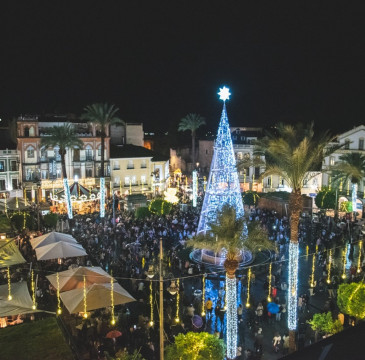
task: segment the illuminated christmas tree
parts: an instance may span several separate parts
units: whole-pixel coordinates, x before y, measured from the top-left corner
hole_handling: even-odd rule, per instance
[[[228,203],[236,208],[237,217],[243,216],[244,212],[238,177],[231,136],[226,109],[225,102],[230,97],[229,89],[223,86],[218,94],[220,95],[220,99],[224,101],[223,108],[216,140],[214,144],[214,151],[210,171],[198,228],[198,233],[204,232],[209,230],[209,223],[215,223],[217,212],[223,204]]]

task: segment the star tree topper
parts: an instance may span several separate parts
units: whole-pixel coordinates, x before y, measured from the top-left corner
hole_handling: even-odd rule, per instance
[[[230,98],[228,97],[232,94],[229,92],[229,88],[228,88],[224,86],[222,87],[224,88],[220,88],[220,90],[218,94],[220,97],[220,99],[224,101],[224,102]]]

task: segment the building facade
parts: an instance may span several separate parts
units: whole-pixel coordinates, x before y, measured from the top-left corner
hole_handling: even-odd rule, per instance
[[[166,189],[169,178],[169,158],[158,155],[147,149],[141,146],[130,145],[118,146],[112,145],[110,154],[111,174],[111,183],[114,191],[124,195],[140,193],[149,194],[156,194],[160,193]]]
[[[6,196],[10,197],[20,188],[21,182],[20,174],[19,170],[20,158],[15,144],[10,139],[10,135],[8,129],[0,129],[1,144],[0,151],[0,193],[2,198]]]
[[[17,149],[19,153],[21,165],[21,177],[23,186],[28,194],[35,186],[42,188],[42,198],[48,198],[51,191],[63,188],[62,181],[61,159],[57,148],[45,148],[41,146],[41,138],[47,135],[53,126],[62,126],[66,123],[72,123],[75,128],[76,132],[83,143],[83,147],[79,149],[68,150],[65,157],[67,174],[70,181],[75,180],[82,179],[83,185],[90,187],[98,186],[98,180],[100,172],[101,160],[101,143],[100,132],[97,126],[89,124],[85,121],[69,116],[60,116],[56,115],[36,116],[19,116],[16,122]],[[104,156],[106,181],[109,182],[109,151],[110,143],[109,132],[107,128],[107,135],[105,139],[105,152]]]

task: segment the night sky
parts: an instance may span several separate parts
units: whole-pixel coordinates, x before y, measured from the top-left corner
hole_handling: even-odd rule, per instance
[[[131,1],[99,1],[98,7],[79,1],[77,6],[67,6],[65,2],[44,1],[41,6],[34,6],[37,2],[21,2],[17,6],[12,0],[1,10],[1,30],[0,117],[5,118],[23,113],[68,112],[80,114],[84,106],[96,102],[110,102],[118,105],[120,118],[128,122],[143,122],[146,131],[167,131],[169,124],[176,123],[187,113],[194,112],[206,117],[209,128],[217,128],[222,104],[217,95],[220,86],[229,86],[233,95],[227,105],[230,125],[249,126],[267,126],[280,122],[314,121],[319,130],[331,129],[334,133],[344,131],[364,122],[365,50],[365,18],[363,2],[275,1],[260,2],[228,1],[175,1],[163,2]]]

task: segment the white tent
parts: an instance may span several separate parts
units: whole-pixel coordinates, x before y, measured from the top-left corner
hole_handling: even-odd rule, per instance
[[[33,302],[28,290],[27,283],[24,281],[17,283],[11,283],[11,292],[12,300],[8,300],[8,285],[0,285],[0,317],[11,316],[20,314],[33,313],[38,311],[32,309]]]
[[[65,258],[83,256],[88,256],[85,250],[80,244],[76,243],[70,243],[61,241],[59,242],[43,246],[35,249],[37,258],[37,260],[45,260]]]
[[[94,284],[86,288],[86,299],[87,311],[111,306],[111,283],[106,283],[104,284]],[[84,311],[84,288],[79,288],[73,290],[67,291],[60,294],[61,300],[70,313],[70,314]],[[117,283],[113,283],[113,297],[114,305],[124,304],[130,302],[136,301],[128,292]]]
[[[34,249],[47,245],[59,242],[61,241],[71,243],[77,243],[77,241],[72,235],[56,232],[52,231],[54,232],[51,232],[35,238],[30,241],[31,243],[32,248]]]
[[[59,284],[60,292],[69,291],[74,289],[83,288],[84,284],[84,275],[85,277],[86,288],[87,287],[95,283],[105,283],[110,282],[112,277],[100,267],[79,267],[68,270],[59,273]],[[46,277],[54,287],[57,288],[57,274],[53,274]]]

